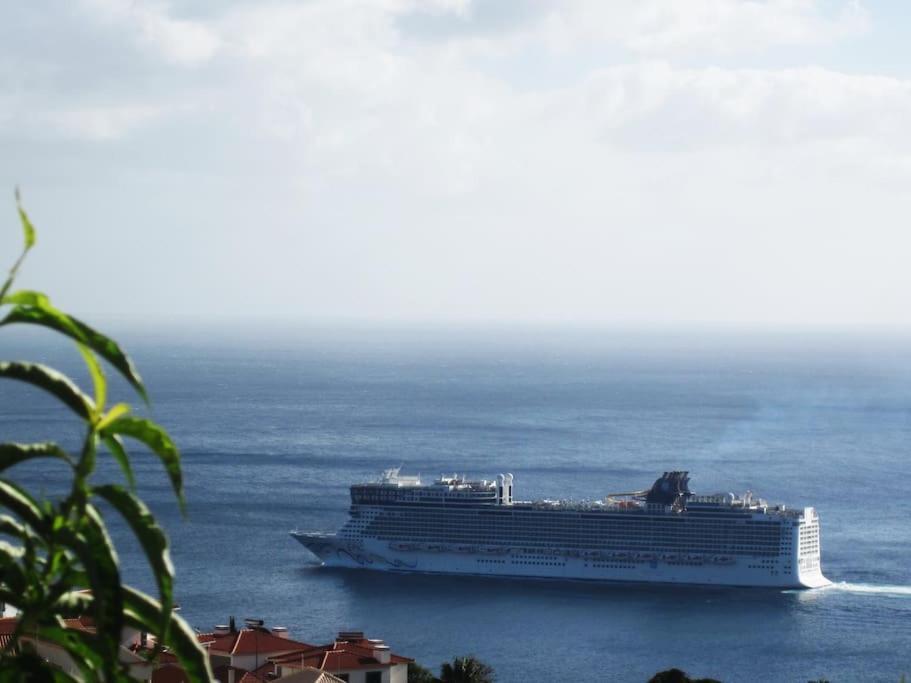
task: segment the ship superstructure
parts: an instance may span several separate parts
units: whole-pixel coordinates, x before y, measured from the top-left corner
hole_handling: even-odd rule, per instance
[[[740,497],[730,493],[699,496],[690,491],[688,472],[666,471],[648,490],[611,494],[598,501],[515,501],[513,474],[501,474],[494,480],[469,480],[462,475],[442,476],[429,484],[391,468],[376,482],[352,485],[349,521],[336,534],[292,532],[293,536],[329,566],[357,567],[388,571],[465,574],[605,581],[654,582],[750,586],[819,587],[829,583],[820,570],[819,518],[813,507],[792,509],[782,505],[772,505],[748,492]]]

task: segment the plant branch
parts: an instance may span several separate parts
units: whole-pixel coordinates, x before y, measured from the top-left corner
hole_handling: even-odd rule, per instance
[[[0,291],[0,301],[5,296],[15,280],[18,270],[25,258],[31,247],[27,246],[23,250],[21,254],[10,270],[8,277]]]

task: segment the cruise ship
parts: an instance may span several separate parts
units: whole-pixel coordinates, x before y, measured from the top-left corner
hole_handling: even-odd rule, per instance
[[[735,586],[814,588],[829,584],[820,567],[820,520],[813,507],[793,508],[770,504],[748,492],[738,497],[731,493],[698,496],[689,489],[688,471],[667,471],[647,490],[610,494],[598,501],[514,500],[514,475],[501,473],[495,480],[470,480],[463,476],[443,476],[425,485],[419,477],[401,475],[399,469],[389,469],[375,482],[351,485],[350,520],[336,533],[291,532],[292,536],[328,566],[391,571],[614,582],[669,583]]]

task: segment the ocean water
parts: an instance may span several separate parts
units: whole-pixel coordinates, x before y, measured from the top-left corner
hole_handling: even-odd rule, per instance
[[[153,416],[168,428],[183,451],[189,514],[182,520],[156,460],[138,450],[134,458],[141,491],[171,535],[182,615],[201,630],[229,618],[260,617],[308,642],[327,642],[338,629],[361,629],[432,669],[455,655],[472,653],[493,665],[501,682],[561,680],[641,681],[671,665],[726,681],[896,681],[911,670],[911,463],[911,338],[868,335],[699,332],[519,329],[288,329],[261,324],[248,328],[220,325],[120,332],[151,389]],[[696,492],[751,491],[772,501],[818,507],[822,521],[823,567],[834,586],[814,591],[610,585],[397,575],[321,568],[288,534],[291,529],[334,530],[346,520],[348,485],[400,464],[406,472],[430,475],[455,471],[481,476],[514,472],[517,497],[597,498],[609,491],[646,487],[665,469],[688,469]],[[0,382],[0,439],[77,441],[79,428],[64,409],[24,385]],[[0,357],[41,359],[85,378],[75,351],[43,334],[1,330]],[[52,495],[64,485],[67,475],[59,466],[18,467],[11,476],[36,491]],[[153,589],[140,552],[114,520],[125,576],[148,590]],[[117,469],[104,458],[98,479],[121,479]],[[123,383],[116,383],[117,398],[129,397]]]

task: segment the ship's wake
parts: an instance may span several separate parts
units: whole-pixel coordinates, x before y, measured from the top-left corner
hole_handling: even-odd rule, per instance
[[[905,585],[887,585],[863,583],[841,582],[832,583],[831,589],[853,593],[868,594],[878,594],[890,596],[907,597],[911,597],[911,586]]]
[[[821,591],[829,592],[852,593],[856,595],[883,595],[887,597],[898,598],[911,598],[911,586],[897,586],[885,584],[871,583],[853,583],[849,581],[834,581],[827,586],[813,589],[810,593],[817,593]],[[802,589],[796,590],[791,589],[782,592],[787,593],[798,593],[804,595],[808,595],[808,592]]]

